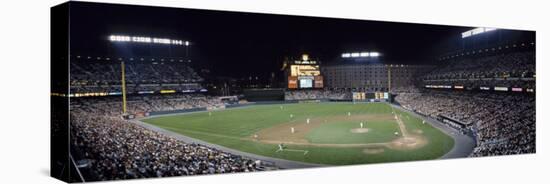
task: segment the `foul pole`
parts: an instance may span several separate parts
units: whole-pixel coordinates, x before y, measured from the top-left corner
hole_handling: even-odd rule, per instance
[[[391,66],[392,68],[391,64],[388,68],[388,92],[391,92]]]
[[[124,61],[121,61],[121,76],[122,92],[122,102],[123,102],[122,106],[123,114],[125,115],[127,111],[126,108],[126,93],[125,76],[125,66]]]

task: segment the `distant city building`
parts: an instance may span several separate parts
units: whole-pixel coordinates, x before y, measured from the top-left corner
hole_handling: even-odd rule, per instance
[[[389,91],[393,88],[404,87],[414,85],[415,80],[413,79],[418,75],[434,67],[427,65],[402,65],[371,63],[334,63],[329,65],[325,65],[321,68],[324,78],[325,87],[330,88],[343,88],[354,89],[362,91]]]

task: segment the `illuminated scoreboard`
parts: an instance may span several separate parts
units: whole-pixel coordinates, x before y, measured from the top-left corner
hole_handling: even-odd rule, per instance
[[[304,54],[301,60],[294,61],[288,64],[287,72],[288,74],[287,79],[288,89],[298,89],[319,88],[324,88],[323,82],[323,78],[317,61],[310,60],[308,55]]]

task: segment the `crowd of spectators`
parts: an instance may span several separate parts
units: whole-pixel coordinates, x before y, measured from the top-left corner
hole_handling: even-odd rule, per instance
[[[223,106],[223,103],[218,97],[208,96],[200,94],[176,94],[174,95],[163,95],[141,96],[136,96],[137,99],[133,99],[133,102],[144,102],[148,104],[144,105],[138,105],[147,107],[146,111],[150,112],[153,111],[167,111],[198,108],[204,107],[209,108],[215,108]]]
[[[238,172],[248,172],[261,170],[262,161],[245,158],[203,145],[186,143],[160,133],[145,128],[127,120],[121,118],[120,102],[100,99],[73,100],[70,113],[71,121],[71,151],[79,164],[84,165],[81,169],[86,180],[109,180],[156,177]],[[208,97],[185,96],[178,100],[161,97],[143,97],[140,103],[136,98],[128,104],[130,111],[151,110],[166,110],[165,105],[174,104],[171,108],[183,108],[204,107],[209,105]],[[190,105],[182,105],[187,102]]]
[[[477,142],[477,146],[474,150],[471,156],[480,156],[503,155],[527,153],[535,153],[535,97],[531,94],[519,93],[515,94],[509,93],[500,93],[456,91],[425,90],[420,93],[401,93],[396,96],[395,100],[402,106],[407,109],[438,119],[442,116],[449,117],[463,122],[470,125],[468,128],[473,132]]]
[[[526,51],[522,52],[518,52],[504,53],[490,56],[460,59],[445,61],[447,64],[438,68],[434,71],[424,77],[426,79],[450,79],[473,78],[514,78],[533,77],[535,74],[535,53],[532,51]]]
[[[327,90],[293,90],[285,91],[285,100],[351,100],[351,92],[348,92],[344,90],[331,90],[325,89]]]
[[[436,85],[440,84],[453,85],[461,85],[468,87],[477,88],[481,86],[490,86],[514,87],[535,88],[535,51],[519,51],[517,52],[503,53],[490,56],[478,57],[470,57],[453,59],[445,61],[445,63],[422,77],[425,84]]]
[[[141,113],[163,111],[169,111],[202,108],[221,108],[225,105],[218,97],[199,94],[165,94],[163,95],[136,95],[127,97],[127,111],[132,114]],[[81,99],[76,98],[72,101],[79,105],[82,104],[99,104],[110,109],[116,109],[121,111],[122,107],[122,103],[119,95],[114,97],[90,98]],[[110,111],[105,111],[103,113],[112,115]],[[121,112],[117,112],[119,116]]]
[[[200,89],[200,83],[204,81],[187,63],[174,61],[135,61],[133,62],[125,62],[125,78],[127,86],[129,92],[146,91],[156,91],[167,87],[178,90],[193,90]],[[71,90],[74,92],[98,92],[121,91],[121,65],[119,61],[95,60],[94,59],[88,60],[75,60],[70,63],[70,76]]]
[[[409,85],[407,86],[398,86],[391,88],[391,93],[419,93],[420,91],[421,90],[417,87],[413,85]]]

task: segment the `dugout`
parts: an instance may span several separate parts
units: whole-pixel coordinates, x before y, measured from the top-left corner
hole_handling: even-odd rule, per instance
[[[464,122],[453,118],[445,115],[438,115],[438,119],[444,123],[445,124],[460,131],[462,134],[470,133],[469,128],[470,127],[472,126],[472,122]]]

